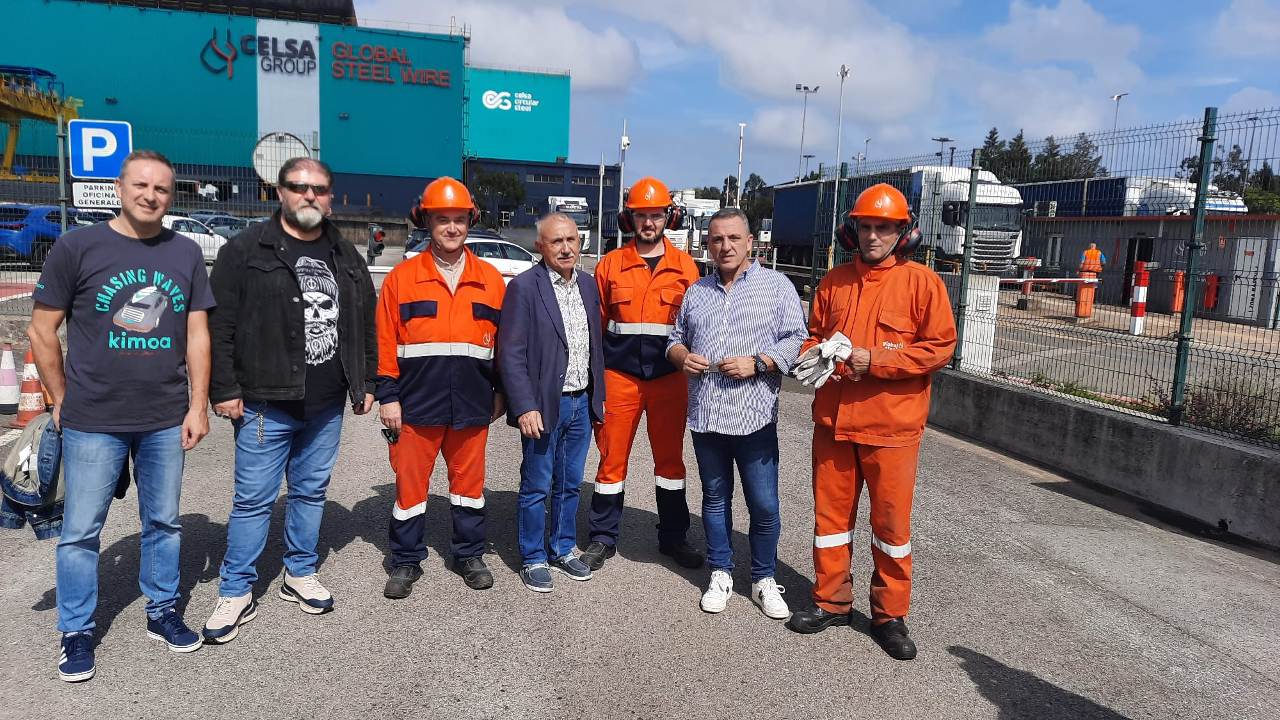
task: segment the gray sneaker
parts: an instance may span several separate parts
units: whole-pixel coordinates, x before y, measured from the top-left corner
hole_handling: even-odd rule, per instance
[[[542,593],[550,593],[553,589],[553,582],[549,567],[544,563],[536,563],[536,564],[524,566],[519,573],[521,579],[525,586],[532,591]]]
[[[250,592],[238,597],[219,597],[213,613],[204,627],[202,633],[205,642],[212,644],[224,644],[233,640],[237,635],[240,626],[256,618],[256,602]]]
[[[571,554],[569,554],[551,561],[550,566],[556,570],[566,575],[576,581],[589,581],[592,577],[592,571],[582,560]]]

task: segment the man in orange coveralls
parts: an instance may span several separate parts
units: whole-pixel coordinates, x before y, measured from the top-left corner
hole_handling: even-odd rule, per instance
[[[685,538],[690,522],[685,488],[686,470],[682,457],[688,398],[687,379],[666,357],[666,345],[686,291],[701,275],[691,255],[675,247],[665,236],[665,231],[680,228],[684,211],[674,203],[666,186],[655,178],[645,176],[632,187],[618,221],[623,232],[635,234],[632,242],[605,255],[594,272],[601,298],[606,395],[604,423],[595,431],[601,457],[590,507],[589,543],[579,558],[595,571],[614,555],[620,529],[629,456],[642,414],[648,414],[648,434],[654,460],[659,551],[686,568],[701,567],[704,557],[690,546]]]
[[[490,589],[494,580],[482,557],[486,548],[484,482],[488,424],[505,413],[505,401],[497,386],[493,357],[505,286],[500,272],[464,247],[469,228],[479,215],[467,187],[453,178],[442,177],[427,185],[420,203],[432,235],[427,250],[393,268],[383,283],[377,313],[378,363],[376,393],[396,479],[396,497],[389,529],[392,571],[383,592],[386,598],[403,599],[410,594],[412,584],[421,577],[427,551],[424,539],[428,484],[437,456],[442,453],[447,465],[453,530],[450,566],[472,590]]]
[[[815,633],[835,625],[849,625],[852,606],[851,536],[863,484],[869,489],[874,571],[870,586],[871,634],[889,655],[902,661],[914,658],[917,651],[905,624],[911,589],[910,519],[920,443],[929,407],[931,373],[944,366],[953,354],[956,332],[946,289],[934,271],[901,257],[918,242],[919,234],[903,194],[888,184],[878,184],[860,194],[837,238],[849,249],[858,251],[854,261],[834,268],[820,283],[812,305],[808,340],[803,347],[796,374],[803,382],[817,386],[813,409],[814,428],[812,451],[815,518],[813,609],[794,613],[787,626],[799,633]]]

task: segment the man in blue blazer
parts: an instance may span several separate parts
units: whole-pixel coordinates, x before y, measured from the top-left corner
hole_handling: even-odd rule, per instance
[[[579,491],[594,423],[603,422],[604,387],[600,298],[595,282],[585,273],[575,270],[581,247],[575,222],[563,213],[552,213],[539,220],[537,246],[544,261],[510,281],[503,305],[497,343],[497,363],[508,398],[508,424],[521,430],[523,454],[517,518],[522,567],[519,577],[530,590],[544,593],[553,590],[552,568],[579,582],[591,579],[591,570],[573,554]]]

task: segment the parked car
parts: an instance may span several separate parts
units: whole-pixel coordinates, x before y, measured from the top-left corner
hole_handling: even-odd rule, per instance
[[[76,209],[74,212],[74,221],[77,225],[84,226],[108,221],[116,217],[116,213],[109,210],[101,209]]]
[[[37,266],[42,265],[45,257],[55,241],[62,233],[60,208],[55,205],[34,205],[18,203],[0,203],[0,262],[25,262]]]
[[[229,239],[249,225],[249,222],[243,218],[226,215],[218,215],[203,221],[213,232],[225,238]]]
[[[206,263],[212,263],[216,258],[218,251],[226,242],[226,238],[215,233],[208,227],[199,221],[186,217],[167,215],[161,220],[164,227],[171,229],[175,232],[189,237],[199,245]]]
[[[227,215],[226,211],[210,210],[199,210],[188,212],[186,216],[199,221],[208,224],[209,220],[213,218]]]
[[[466,246],[481,259],[496,267],[504,277],[504,283],[509,283],[512,278],[531,267],[538,262],[537,257],[523,248],[502,238],[500,234],[489,229],[474,228],[467,233]],[[414,228],[410,232],[405,245],[404,259],[409,259],[425,251],[430,238],[429,230]]]

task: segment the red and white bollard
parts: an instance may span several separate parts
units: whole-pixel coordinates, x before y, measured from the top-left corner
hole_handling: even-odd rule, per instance
[[[1134,280],[1131,297],[1131,315],[1130,334],[1135,336],[1142,335],[1145,322],[1147,296],[1150,274],[1147,268],[1147,262],[1137,261],[1135,265]]]

